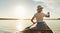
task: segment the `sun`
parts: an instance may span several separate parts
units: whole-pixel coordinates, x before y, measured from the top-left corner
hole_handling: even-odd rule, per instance
[[[16,16],[20,19],[25,19],[26,17],[26,11],[27,11],[25,6],[16,6]],[[17,22],[18,22],[16,27],[18,31],[20,31],[24,30],[24,25],[22,24],[22,20],[18,20]]]
[[[22,6],[17,6],[16,9],[16,16],[21,19],[23,19],[26,14],[26,7]]]

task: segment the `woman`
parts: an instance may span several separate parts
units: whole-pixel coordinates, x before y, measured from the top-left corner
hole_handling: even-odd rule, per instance
[[[43,8],[42,6],[38,5],[37,8],[37,13],[35,13],[31,20],[32,23],[35,24],[34,20],[33,22],[34,18],[36,18],[37,26],[36,24],[36,29],[39,30],[45,30],[46,29],[46,25],[44,21],[43,22],[43,17],[50,17],[50,13],[48,12],[46,13],[48,14],[46,14],[42,12]],[[41,31],[37,32],[40,33],[41,33]]]

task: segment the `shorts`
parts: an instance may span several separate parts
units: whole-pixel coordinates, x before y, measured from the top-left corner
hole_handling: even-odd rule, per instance
[[[40,30],[45,30],[46,28],[46,23],[44,22],[37,22],[37,26],[36,24],[35,29]]]

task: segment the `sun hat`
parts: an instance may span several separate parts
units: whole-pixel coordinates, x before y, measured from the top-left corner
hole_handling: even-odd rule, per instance
[[[37,7],[38,9],[42,9],[44,8],[40,5],[38,5]]]

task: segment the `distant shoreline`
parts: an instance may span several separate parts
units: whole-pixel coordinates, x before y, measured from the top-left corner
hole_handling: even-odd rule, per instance
[[[0,18],[0,20],[32,20],[30,19],[24,19],[12,18]],[[56,18],[58,19],[43,19],[46,20],[60,20],[60,18]]]
[[[0,18],[0,20],[19,20],[16,18]]]

